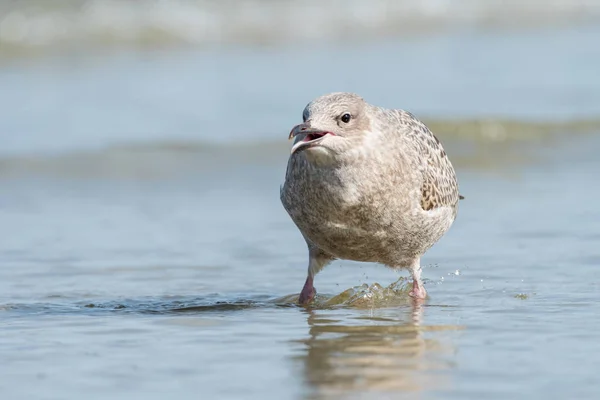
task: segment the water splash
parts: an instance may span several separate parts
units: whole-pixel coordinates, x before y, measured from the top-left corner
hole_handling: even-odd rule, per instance
[[[404,276],[399,279],[385,288],[378,283],[374,283],[370,285],[365,283],[345,290],[338,294],[333,295],[323,294],[317,294],[308,308],[313,309],[344,308],[380,308],[401,306],[411,304],[412,300],[408,295],[412,287],[411,283]],[[273,300],[277,304],[297,304],[298,298],[298,294],[291,294]]]

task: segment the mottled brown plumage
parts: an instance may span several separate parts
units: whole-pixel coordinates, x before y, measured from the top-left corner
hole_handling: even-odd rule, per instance
[[[343,259],[381,263],[393,268],[409,268],[414,279],[412,295],[417,298],[424,298],[426,294],[420,279],[420,258],[450,227],[456,217],[459,199],[458,186],[454,170],[440,142],[423,123],[406,111],[384,109],[370,105],[357,95],[349,93],[334,93],[317,98],[307,105],[303,114],[304,122],[293,129],[289,137],[295,138],[287,169],[285,182],[281,189],[281,202],[307,242],[309,253],[308,277],[300,297],[300,303],[308,303],[315,294],[313,283],[314,275],[334,259]]]

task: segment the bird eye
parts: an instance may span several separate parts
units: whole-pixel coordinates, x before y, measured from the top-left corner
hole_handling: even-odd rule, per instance
[[[341,116],[341,121],[345,123],[348,123],[350,121],[351,117],[352,116],[348,113],[346,113]]]

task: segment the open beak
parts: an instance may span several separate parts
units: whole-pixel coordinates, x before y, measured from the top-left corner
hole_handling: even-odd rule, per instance
[[[312,146],[319,142],[319,141],[328,134],[334,135],[332,132],[315,129],[311,127],[309,123],[303,123],[294,127],[291,131],[289,135],[289,140],[294,139],[294,144],[291,150],[291,154],[302,148],[307,148]]]

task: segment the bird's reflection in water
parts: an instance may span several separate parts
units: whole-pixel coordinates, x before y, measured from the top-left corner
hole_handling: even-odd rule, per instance
[[[361,310],[362,315],[355,312],[360,310],[318,310],[308,311],[309,337],[301,342],[306,346],[298,358],[303,364],[305,383],[310,388],[311,398],[325,398],[330,396],[355,395],[370,393],[394,392],[394,398],[404,391],[413,395],[417,392],[446,389],[449,383],[442,372],[452,368],[453,347],[443,339],[430,337],[441,330],[457,330],[459,326],[427,326],[423,324],[423,307],[419,305],[407,305],[402,308],[389,309]]]

